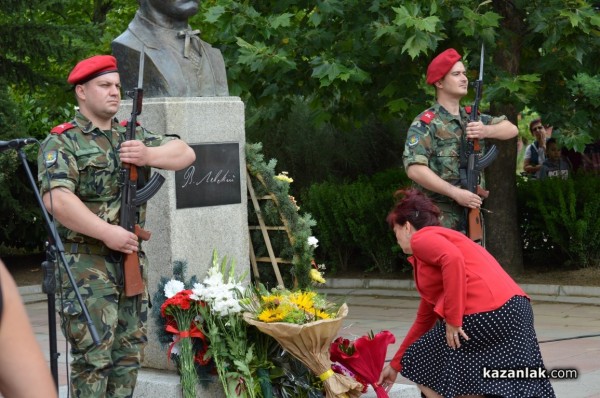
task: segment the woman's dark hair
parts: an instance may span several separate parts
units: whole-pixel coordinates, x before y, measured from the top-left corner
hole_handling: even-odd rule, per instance
[[[417,189],[409,188],[411,189],[400,189],[393,195],[397,200],[395,207],[387,216],[386,221],[393,230],[394,224],[403,225],[408,221],[418,230],[427,226],[440,226],[439,218],[441,213],[440,209],[422,192]]]

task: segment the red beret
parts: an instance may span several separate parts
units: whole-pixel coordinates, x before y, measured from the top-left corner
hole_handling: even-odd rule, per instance
[[[118,72],[116,58],[110,55],[97,55],[81,61],[73,68],[68,77],[67,82],[73,85],[82,84],[96,77],[107,73]]]
[[[452,68],[461,58],[461,56],[457,51],[452,48],[449,48],[441,53],[432,60],[428,67],[427,72],[427,78],[426,80],[427,84],[433,84],[442,79]]]

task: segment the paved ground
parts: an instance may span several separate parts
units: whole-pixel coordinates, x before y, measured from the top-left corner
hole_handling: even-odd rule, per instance
[[[388,289],[384,291],[371,288],[347,288],[323,289],[333,298],[342,296],[349,305],[349,313],[339,334],[348,337],[357,337],[373,331],[389,330],[395,334],[397,342],[388,349],[388,360],[390,360],[414,318],[418,301],[414,296],[414,292]],[[559,296],[533,296],[533,305],[536,329],[540,341],[569,338],[600,333],[600,287],[585,292],[597,296],[578,298],[567,295]],[[574,380],[552,380],[557,397],[582,398],[600,398],[600,343],[600,337],[590,337],[540,343],[547,369],[561,369],[572,368],[577,370],[578,378]],[[39,342],[48,359],[49,357],[49,336],[47,304],[43,295],[30,293],[35,293],[37,287],[20,288],[26,301],[26,307]],[[62,386],[66,385],[66,343],[59,329],[57,329],[57,345],[60,356],[58,362],[59,379]],[[413,384],[405,379],[398,379],[398,383]]]

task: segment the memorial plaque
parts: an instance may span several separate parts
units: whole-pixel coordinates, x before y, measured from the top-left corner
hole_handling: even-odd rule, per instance
[[[239,143],[220,143],[218,144],[190,144],[196,154],[196,160],[191,166],[175,173],[176,193],[176,209],[224,205],[241,203],[240,159],[239,152]]]

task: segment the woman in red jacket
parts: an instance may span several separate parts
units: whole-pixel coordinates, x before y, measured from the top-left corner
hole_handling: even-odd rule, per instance
[[[399,373],[417,384],[426,397],[475,397],[492,396],[521,398],[528,397],[555,397],[552,386],[543,373],[544,366],[533,325],[533,312],[527,295],[511,278],[485,249],[459,232],[439,226],[440,211],[429,198],[415,188],[399,192],[403,197],[386,218],[393,230],[399,244],[413,266],[416,287],[421,297],[416,319],[390,364],[383,369],[379,382],[383,385],[391,385]],[[529,377],[497,378],[502,373]],[[532,378],[540,373],[542,377]]]

